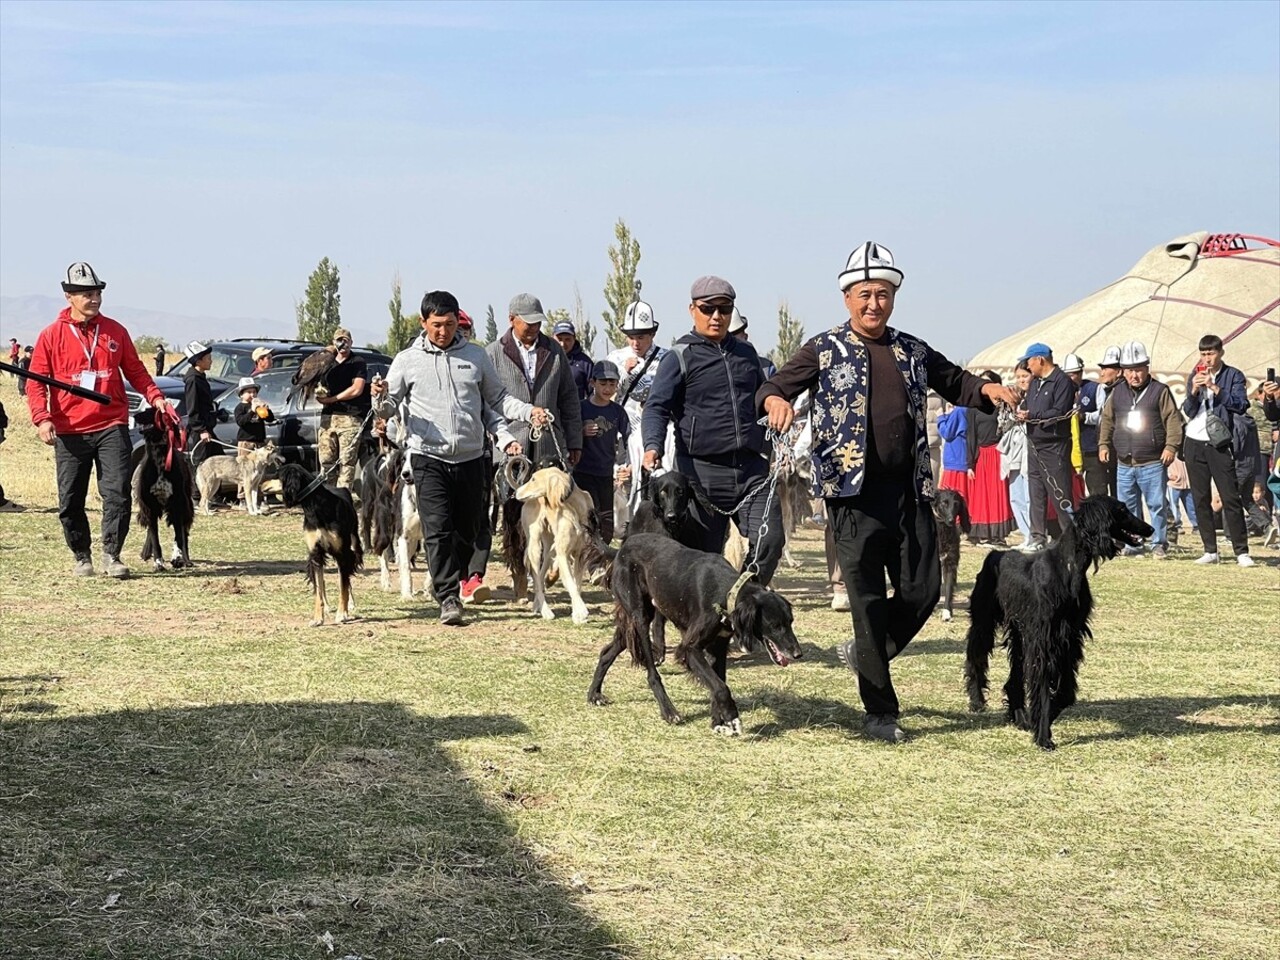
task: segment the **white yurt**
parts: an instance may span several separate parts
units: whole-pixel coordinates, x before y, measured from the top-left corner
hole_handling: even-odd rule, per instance
[[[1153,375],[1168,383],[1181,398],[1187,374],[1198,360],[1198,340],[1207,333],[1217,334],[1225,343],[1225,362],[1244,371],[1250,389],[1265,376],[1267,368],[1280,368],[1280,241],[1234,234],[1210,234],[1203,232],[1181,237],[1150,250],[1124,276],[1071,306],[980,351],[968,364],[970,370],[992,369],[1007,376],[1026,347],[1035,341],[1050,345],[1059,364],[1069,352],[1083,357],[1087,376],[1093,376],[1107,346],[1138,340],[1145,344],[1151,357]]]

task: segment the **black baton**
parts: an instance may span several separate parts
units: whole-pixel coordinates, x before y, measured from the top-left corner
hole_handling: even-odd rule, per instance
[[[63,382],[47,376],[22,369],[4,362],[0,362],[0,368],[23,378],[29,378],[46,385],[63,390],[72,394],[92,401],[102,405],[109,405],[112,401],[111,397],[105,394],[76,385]]]

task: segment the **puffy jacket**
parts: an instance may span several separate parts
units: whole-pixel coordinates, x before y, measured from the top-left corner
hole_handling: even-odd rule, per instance
[[[945,470],[965,472],[969,469],[967,446],[967,408],[957,407],[950,411],[942,414],[937,419],[938,433],[943,441],[942,456],[942,465]]]
[[[644,449],[662,452],[668,420],[676,422],[676,452],[696,457],[713,457],[745,450],[761,453],[764,448],[764,430],[756,421],[755,393],[764,382],[758,354],[750,344],[728,335],[719,343],[692,332],[680,337],[661,361],[642,415]]]
[[[463,463],[480,457],[486,449],[486,431],[497,435],[500,449],[515,440],[507,426],[507,419],[529,420],[533,406],[508,395],[483,348],[458,333],[448,347],[438,348],[423,334],[394,358],[386,377],[389,392],[375,401],[375,412],[382,417],[402,415],[408,432],[407,450],[450,463]]]
[[[80,434],[96,432],[128,422],[129,410],[124,383],[125,379],[153,404],[164,396],[144,366],[126,329],[114,319],[100,315],[88,324],[88,337],[97,332],[96,342],[92,346],[71,318],[68,307],[59,314],[57,321],[39,333],[29,371],[78,385],[81,373],[90,367],[85,351],[92,353],[92,369],[96,372],[95,389],[111,398],[106,406],[30,379],[26,380],[26,396],[33,424],[38,425],[51,419],[58,434]]]

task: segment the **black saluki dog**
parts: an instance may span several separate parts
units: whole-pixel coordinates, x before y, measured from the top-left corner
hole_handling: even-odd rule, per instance
[[[942,587],[942,618],[943,622],[952,620],[953,600],[960,555],[960,533],[968,534],[971,529],[970,517],[964,497],[957,491],[949,489],[939,490],[933,502],[933,510],[937,528],[938,552],[941,567]]]
[[[663,720],[677,724],[681,719],[670,700],[656,668],[648,629],[657,611],[681,629],[682,639],[675,656],[710,693],[711,727],[717,732],[732,736],[742,732],[738,709],[726,682],[726,662],[731,633],[748,650],[763,646],[775,663],[783,666],[804,656],[793,630],[793,613],[789,601],[751,579],[740,583],[739,573],[723,557],[685,547],[664,536],[642,533],[628,537],[615,558],[612,583],[615,600],[615,632],[612,641],[602,649],[588,695],[588,702],[603,706],[602,684],[610,667],[625,647],[630,652],[633,662],[644,667]]]
[[[674,469],[649,478],[648,497],[639,504],[628,527],[627,535],[651,533],[665,535],[687,547],[701,549],[705,530],[692,509],[699,492],[689,478]]]
[[[315,598],[313,626],[322,626],[327,603],[324,580],[325,556],[332,556],[338,568],[340,579],[340,600],[335,622],[342,623],[352,619],[351,579],[354,573],[363,566],[363,549],[358,533],[358,520],[350,492],[345,489],[328,487],[304,468],[296,464],[285,464],[279,471],[284,504],[288,507],[301,507],[303,514],[303,531],[309,551],[307,572]]]
[[[1092,637],[1089,621],[1094,605],[1086,573],[1117,554],[1117,543],[1136,546],[1153,533],[1152,527],[1133,515],[1119,500],[1098,494],[1084,499],[1060,540],[1046,550],[1028,555],[1005,550],[988,554],[971,595],[965,674],[970,710],[984,710],[988,666],[997,630],[1004,627],[1011,670],[1004,688],[1008,720],[1033,733],[1035,743],[1044,750],[1055,749],[1050,727],[1061,712],[1075,702],[1078,670],[1085,640]]]
[[[155,572],[164,570],[163,550],[159,534],[159,522],[163,518],[173,530],[174,545],[171,563],[174,569],[190,566],[190,532],[195,520],[192,468],[185,454],[185,436],[175,413],[147,410],[136,415],[135,421],[141,431],[145,446],[145,452],[132,477],[132,487],[138,522],[147,530],[140,559],[152,561]]]

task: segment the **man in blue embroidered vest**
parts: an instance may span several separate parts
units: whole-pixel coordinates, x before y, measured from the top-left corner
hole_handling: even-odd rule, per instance
[[[754,346],[729,334],[736,296],[733,286],[719,277],[705,276],[693,283],[689,310],[695,330],[679,338],[660,362],[643,414],[644,465],[649,471],[660,465],[668,421],[675,423],[675,469],[699,483],[710,501],[724,513],[696,506],[705,531],[701,548],[717,554],[723,549],[731,510],[735,521],[750,543],[746,563],[757,562],[760,582],[767,585],[775,572],[784,543],[780,500],[759,489],[768,476],[768,463],[764,455],[764,431],[757,421],[755,396],[765,379]],[[762,521],[769,521],[764,541],[757,542]]]
[[[890,676],[889,662],[911,641],[930,616],[939,598],[940,574],[935,523],[929,502],[934,494],[926,425],[927,393],[930,388],[952,403],[992,411],[994,401],[1014,406],[1017,397],[1008,388],[967,373],[918,338],[887,326],[903,276],[888,249],[870,241],[853,251],[839,279],[850,321],[812,338],[755,396],[774,430],[787,430],[795,414],[790,401],[806,389],[812,390],[814,494],[825,499],[840,564],[851,604],[854,637],[837,647],[843,662],[856,671],[869,736],[895,744],[907,738],[898,724],[899,702]],[[895,590],[893,599],[886,599],[886,573]]]

